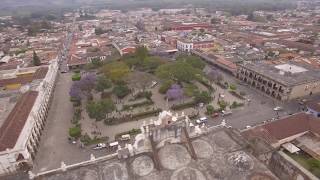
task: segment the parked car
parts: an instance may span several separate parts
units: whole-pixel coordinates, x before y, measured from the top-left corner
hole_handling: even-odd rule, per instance
[[[212,116],[212,118],[215,118],[219,116],[219,113],[215,112],[217,113],[213,113]]]
[[[227,116],[232,114],[232,111],[230,110],[223,110],[222,112],[222,116]]]
[[[201,118],[196,120],[196,123],[199,124],[206,123],[207,121],[207,117],[201,117]]]
[[[126,141],[131,139],[130,134],[125,134],[123,135],[122,135],[120,139],[123,141]]]
[[[276,107],[272,110],[276,111],[280,111],[284,109],[283,108],[279,106]]]
[[[107,147],[108,146],[104,143],[100,143],[98,144],[92,149],[97,150],[102,149]]]

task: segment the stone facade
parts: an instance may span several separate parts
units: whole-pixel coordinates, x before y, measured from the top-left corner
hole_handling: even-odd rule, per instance
[[[320,80],[315,81],[311,82],[300,83],[294,84],[290,84],[290,85],[282,83],[277,79],[270,76],[266,76],[265,74],[261,74],[253,70],[248,68],[244,65],[238,68],[236,75],[237,78],[243,81],[248,84],[252,87],[275,99],[283,101],[297,98],[314,94],[320,92]]]

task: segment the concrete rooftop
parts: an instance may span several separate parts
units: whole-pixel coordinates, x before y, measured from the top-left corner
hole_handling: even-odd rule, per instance
[[[66,172],[56,173],[40,177],[37,179],[46,180],[106,180],[213,180],[217,179],[222,180],[248,180],[253,179],[276,180],[277,178],[261,163],[251,155],[246,152],[245,146],[237,143],[241,140],[233,137],[235,133],[230,133],[228,129],[222,129],[212,132],[207,135],[191,140],[198,158],[197,160],[192,159],[185,145],[181,144],[167,144],[160,148],[158,152],[160,162],[162,167],[160,171],[156,170],[151,154],[145,153],[141,154],[126,160],[122,160],[114,159],[90,165],[67,170]]]

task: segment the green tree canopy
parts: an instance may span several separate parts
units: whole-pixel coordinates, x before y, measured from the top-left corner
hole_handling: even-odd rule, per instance
[[[200,69],[202,70],[205,66],[205,64],[201,59],[200,57],[192,55],[181,55],[176,58],[179,61],[183,61],[189,64],[195,68]]]
[[[69,136],[75,138],[79,138],[81,135],[81,128],[78,126],[74,126],[76,127],[69,128]]]
[[[123,62],[111,62],[113,63],[105,64],[102,68],[102,72],[109,78],[114,82],[122,81],[129,73],[130,71],[129,67]]]
[[[111,88],[112,84],[110,80],[104,75],[102,75],[98,77],[96,86],[96,90],[100,92],[104,91],[106,89]]]
[[[158,67],[156,71],[156,75],[160,78],[166,80],[171,80],[181,82],[189,82],[195,79],[196,79],[196,75],[202,73],[201,70],[198,69],[193,67],[193,66],[186,62],[182,61],[175,61],[177,62],[169,63],[165,64]]]
[[[115,108],[115,106],[112,100],[110,99],[106,99],[96,102],[92,101],[88,102],[87,106],[86,107],[87,112],[90,118],[96,119],[98,121],[104,119],[108,113],[112,112]]]
[[[35,51],[33,51],[33,65],[36,66],[40,66],[41,64],[40,58],[38,57]]]
[[[195,93],[195,101],[198,103],[202,103],[209,104],[207,103],[211,102],[212,98],[209,92],[205,91],[203,91]]]
[[[119,98],[123,98],[130,93],[130,89],[125,85],[121,84],[116,86],[113,88],[113,93]]]
[[[135,52],[135,56],[143,61],[148,57],[148,51],[146,47],[142,46],[141,46],[137,48]]]

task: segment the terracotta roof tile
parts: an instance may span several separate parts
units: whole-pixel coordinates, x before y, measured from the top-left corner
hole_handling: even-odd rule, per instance
[[[0,151],[4,151],[8,148],[13,148],[15,145],[28,117],[31,110],[38,95],[38,92],[34,91],[28,91],[28,92],[22,95],[8,116],[3,124],[0,128]]]
[[[261,138],[265,140],[270,143],[274,143],[278,141],[294,135],[309,131],[320,135],[320,121],[311,115],[303,112],[275,121],[274,121],[270,123],[255,127],[251,129],[244,131],[242,134],[246,137],[250,139],[256,137]]]

